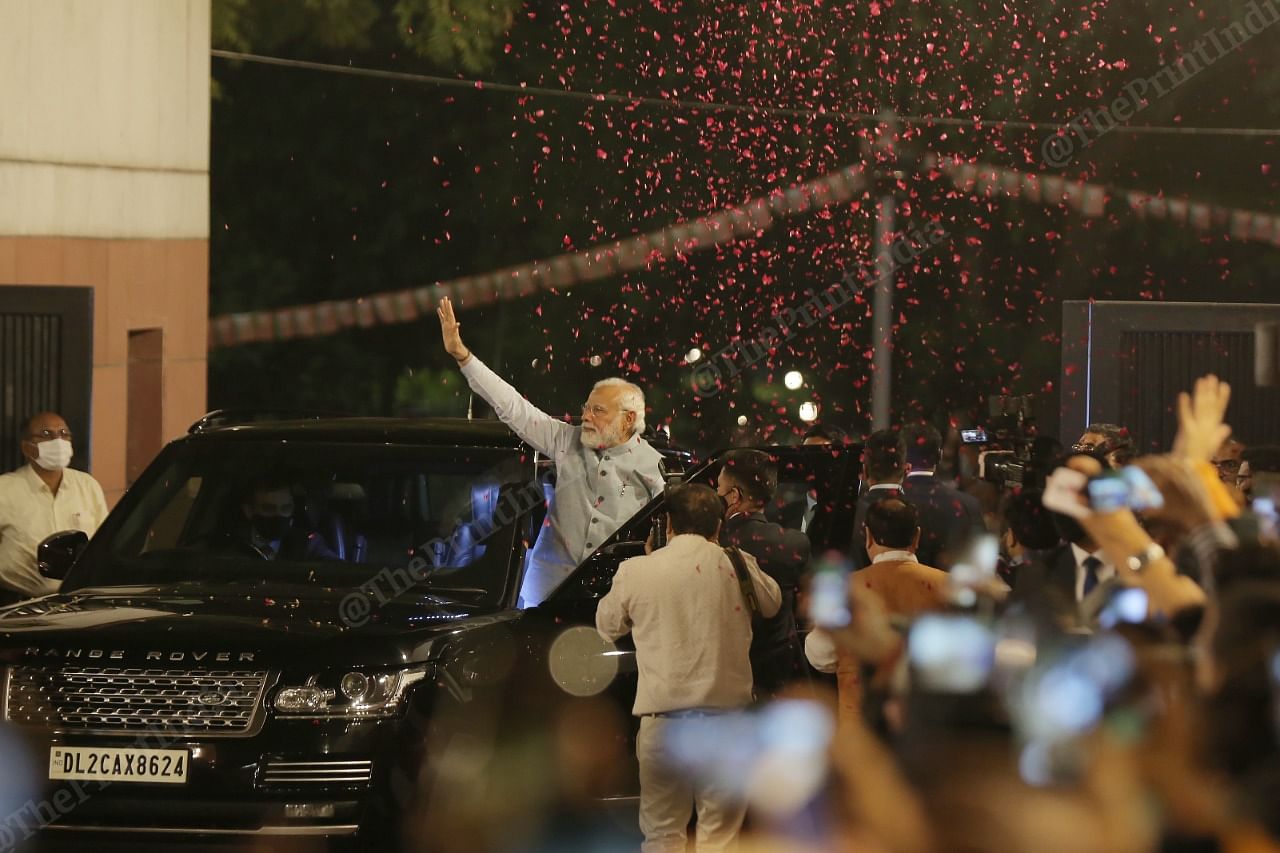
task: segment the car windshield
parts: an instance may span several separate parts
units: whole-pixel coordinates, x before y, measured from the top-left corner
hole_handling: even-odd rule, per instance
[[[413,589],[472,604],[498,604],[509,587],[518,563],[513,552],[519,527],[541,508],[541,489],[531,485],[532,469],[515,450],[248,440],[194,441],[173,445],[134,488],[92,544],[68,582],[73,587],[208,582],[269,581],[355,589],[388,570],[414,580]]]

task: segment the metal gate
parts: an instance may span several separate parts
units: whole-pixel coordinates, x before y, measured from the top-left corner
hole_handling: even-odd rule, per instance
[[[90,409],[92,374],[93,288],[86,287],[0,286],[0,471],[11,471],[23,463],[19,445],[25,420],[37,412],[49,410],[63,415],[75,437],[74,468],[87,469],[90,462]]]
[[[1255,325],[1262,322],[1280,323],[1280,305],[1207,303],[1099,302],[1067,301],[1063,310],[1062,416],[1061,437],[1067,443],[1078,437],[1088,423],[1113,422],[1129,428],[1141,453],[1168,451],[1177,428],[1176,401],[1178,392],[1189,390],[1196,378],[1210,372],[1232,384],[1232,399],[1226,416],[1235,434],[1248,445],[1280,442],[1280,387],[1258,387],[1254,374]]]

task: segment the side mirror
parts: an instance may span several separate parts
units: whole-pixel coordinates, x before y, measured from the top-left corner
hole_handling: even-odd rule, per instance
[[[77,530],[56,532],[43,540],[37,547],[37,567],[41,574],[49,579],[62,580],[88,544],[89,538],[85,532]]]

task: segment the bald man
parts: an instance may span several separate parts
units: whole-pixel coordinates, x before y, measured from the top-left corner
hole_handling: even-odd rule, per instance
[[[26,462],[21,468],[0,476],[0,590],[22,599],[50,594],[59,590],[60,582],[43,577],[36,567],[36,549],[41,541],[54,533],[78,529],[92,536],[108,513],[102,488],[90,475],[67,467],[73,456],[72,434],[63,418],[54,412],[42,412],[25,421],[20,441],[21,452]]]

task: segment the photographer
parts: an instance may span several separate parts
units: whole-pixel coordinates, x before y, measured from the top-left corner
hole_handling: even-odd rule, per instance
[[[636,748],[641,784],[640,820],[645,851],[684,850],[692,807],[696,802],[698,849],[719,849],[733,842],[745,817],[745,804],[724,785],[692,783],[676,768],[665,735],[672,718],[707,715],[744,707],[752,701],[752,669],[749,654],[752,636],[751,608],[729,555],[715,541],[721,527],[721,503],[715,492],[702,484],[674,488],[667,494],[669,543],[651,554],[623,561],[608,593],[597,605],[596,625],[600,635],[611,642],[631,632],[635,646],[639,675],[633,714],[641,718]],[[752,591],[762,616],[776,615],[783,601],[779,588],[748,553],[743,555]]]

